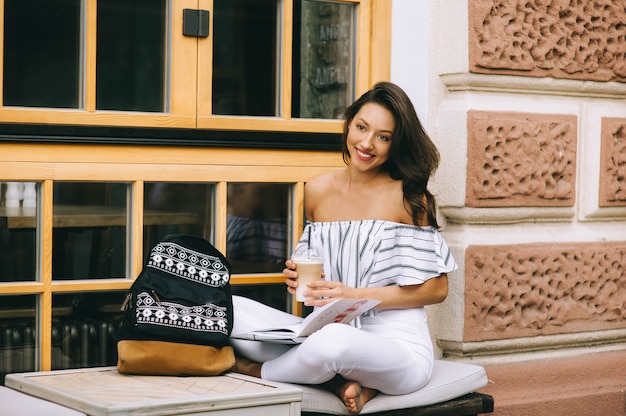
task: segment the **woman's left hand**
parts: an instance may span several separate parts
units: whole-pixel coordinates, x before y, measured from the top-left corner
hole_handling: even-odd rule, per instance
[[[357,295],[357,289],[347,286],[342,283],[334,281],[319,280],[317,281],[310,282],[304,296],[317,298],[313,300],[308,300],[303,303],[307,306],[322,306],[338,299],[355,299],[359,298]]]

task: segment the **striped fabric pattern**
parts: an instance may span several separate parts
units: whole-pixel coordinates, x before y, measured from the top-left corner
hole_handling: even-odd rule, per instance
[[[381,220],[362,220],[364,221],[308,222],[298,245],[306,245],[310,234],[311,246],[324,255],[324,271],[327,280],[340,281],[351,287],[380,287],[390,285],[401,285],[420,284],[431,278],[453,271],[458,267],[447,245],[438,230],[431,227],[420,227]]]

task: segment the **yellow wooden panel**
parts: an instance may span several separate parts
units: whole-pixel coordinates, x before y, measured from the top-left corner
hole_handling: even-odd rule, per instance
[[[197,165],[159,165],[109,164],[105,166],[95,166],[89,163],[66,163],[62,164],[46,163],[29,163],[27,169],[24,163],[18,162],[2,162],[0,166],[0,179],[7,181],[38,181],[44,179],[51,179],[64,181],[130,182],[139,179],[146,181],[208,182],[218,182],[225,179],[230,182],[265,182],[288,183],[308,180],[312,177],[328,171],[333,168],[323,167],[266,166],[261,168],[256,167]]]
[[[216,186],[215,192],[216,196],[215,209],[215,245],[217,249],[223,253],[226,253],[226,247],[227,239],[226,230],[228,213],[227,212],[227,183],[221,180]]]
[[[370,29],[371,37],[370,42],[371,46],[369,71],[370,73],[370,84],[371,86],[380,81],[390,81],[391,49],[391,16],[392,8],[391,3],[387,0],[371,0],[371,31]]]
[[[23,294],[38,294],[43,292],[45,288],[44,284],[40,282],[18,282],[12,283],[2,282],[0,285],[0,293],[4,295]]]
[[[196,113],[196,104],[198,84],[197,85],[198,51],[198,38],[182,36],[183,14],[183,9],[187,8],[192,9],[198,9],[198,0],[177,0],[172,3],[172,17],[171,58],[170,62],[171,74],[171,114],[175,116],[189,116],[195,119]],[[195,127],[195,120],[189,123],[188,127]]]
[[[127,290],[132,284],[132,279],[94,279],[92,280],[79,280],[75,281],[61,280],[53,281],[52,286],[52,290],[57,293],[61,292],[66,293],[74,292],[97,291],[110,291]]]
[[[125,250],[131,256],[130,269],[128,272],[131,278],[134,279],[138,276],[142,269],[144,256],[143,250],[144,196],[144,181],[137,181],[131,184],[130,225],[130,250]]]
[[[95,111],[96,107],[96,85],[97,29],[97,0],[87,0],[86,8],[85,49],[85,62],[84,101],[84,107],[86,111],[91,112]]]
[[[81,110],[57,110],[34,108],[25,109],[19,108],[0,108],[0,121],[4,122],[19,123],[58,124],[104,126],[114,125],[118,126],[139,127],[145,126],[161,128],[186,128],[195,127],[195,115],[175,115],[156,113],[119,112],[105,111],[86,112]]]
[[[44,371],[51,370],[52,362],[52,293],[51,289],[52,277],[52,262],[53,198],[53,182],[48,180],[41,183],[41,202],[39,206],[41,220],[40,233],[40,241],[38,241],[40,254],[40,280],[44,287],[39,303],[40,307],[39,315],[40,317],[40,343],[41,347],[39,360],[40,364],[40,369]]]
[[[299,182],[294,185],[292,208],[291,243],[292,247],[295,247],[301,235],[301,230],[303,230],[305,221],[304,212],[304,182]],[[291,296],[291,312],[297,315],[302,316],[303,311],[301,302],[296,301],[295,296]]]
[[[280,108],[281,112],[279,115],[286,119],[291,119],[292,113],[292,88],[293,74],[292,70],[293,54],[293,18],[283,18],[282,25],[281,52],[280,91]],[[293,16],[293,0],[287,0],[283,2],[283,16]]]
[[[93,164],[135,164],[139,166],[145,164],[217,165],[246,166],[325,166],[329,167],[342,166],[343,162],[340,152],[320,151],[255,149],[237,149],[186,147],[85,145],[57,144],[19,144],[1,143],[0,148],[0,162],[46,162],[58,164],[80,162],[87,162]],[[19,169],[27,175],[26,169]]]
[[[231,279],[231,284],[236,285],[274,284],[283,283],[285,282],[285,276],[281,274],[264,274],[260,275],[252,274],[246,274],[244,275],[233,275]]]
[[[198,76],[197,98],[196,102],[197,108],[197,115],[202,116],[210,116],[212,112],[212,95],[213,73],[213,51],[214,21],[215,17],[213,0],[199,0],[199,9],[205,10],[209,10],[209,36],[206,38],[199,38],[197,43],[198,69]]]
[[[236,117],[214,116],[210,117],[206,116],[198,116],[198,127],[204,129],[243,130],[261,131],[294,132],[336,133],[341,134],[343,123],[339,120],[306,119],[267,118],[246,116]]]
[[[370,23],[370,0],[362,0],[359,5],[358,12],[357,43],[356,76],[356,98],[371,88],[370,69],[370,32],[371,28]]]

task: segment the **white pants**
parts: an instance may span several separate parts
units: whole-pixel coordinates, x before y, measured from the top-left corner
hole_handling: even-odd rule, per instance
[[[372,388],[387,394],[397,395],[413,392],[424,386],[430,377],[432,367],[429,361],[400,343],[386,337],[355,328],[349,325],[333,323],[326,326],[310,336],[301,344],[294,346],[245,340],[231,339],[232,345],[238,353],[254,361],[262,363],[262,378],[273,381],[306,384],[319,384],[331,380],[337,375],[359,382],[362,386]],[[234,312],[234,324],[233,333],[237,333],[297,322],[297,317],[247,298],[233,296]]]

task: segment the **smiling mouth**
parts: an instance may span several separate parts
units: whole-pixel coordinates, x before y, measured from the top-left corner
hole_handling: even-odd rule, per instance
[[[366,153],[357,148],[355,148],[357,154],[361,159],[368,160],[374,157],[372,154]]]

